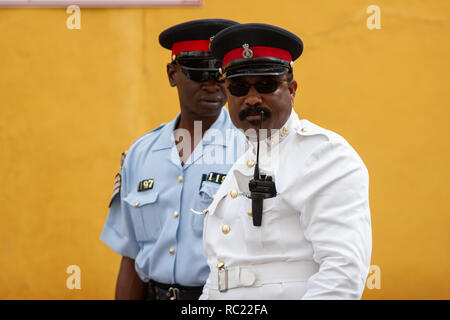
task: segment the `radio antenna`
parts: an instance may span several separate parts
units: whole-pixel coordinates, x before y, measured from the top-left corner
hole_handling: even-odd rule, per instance
[[[260,131],[262,128],[263,118],[264,112],[262,109],[260,112],[260,123],[259,121],[260,126],[258,131],[257,132],[257,158],[254,173],[254,179],[259,179],[259,153],[260,135]]]

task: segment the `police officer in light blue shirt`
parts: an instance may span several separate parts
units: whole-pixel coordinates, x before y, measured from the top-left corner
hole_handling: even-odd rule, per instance
[[[177,87],[181,112],[174,120],[157,128],[139,139],[132,145],[124,159],[120,174],[116,175],[116,182],[108,216],[100,239],[123,257],[116,286],[116,299],[198,299],[209,273],[202,245],[202,234],[205,209],[209,206],[228,171],[242,151],[245,138],[233,125],[225,108],[226,98],[224,84],[219,79],[218,69],[221,63],[211,56],[209,46],[212,35],[236,22],[220,19],[206,19],[186,22],[172,27],[161,33],[159,39],[161,45],[172,51],[172,62],[167,65],[167,72],[171,86]]]

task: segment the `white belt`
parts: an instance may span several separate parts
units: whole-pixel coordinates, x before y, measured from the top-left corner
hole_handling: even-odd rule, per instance
[[[241,266],[223,267],[219,269],[212,269],[210,277],[211,281],[210,283],[211,289],[215,289],[223,292],[229,289],[241,287],[260,286],[265,284],[276,283],[291,282],[306,281],[309,277],[318,272],[318,265],[311,261],[294,261],[290,262],[279,262],[260,264]]]

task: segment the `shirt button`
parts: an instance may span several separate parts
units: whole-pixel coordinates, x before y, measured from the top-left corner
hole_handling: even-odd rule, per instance
[[[286,136],[289,132],[288,129],[285,127],[283,127],[282,131]]]
[[[215,199],[216,194],[213,194],[212,197],[212,199]]]
[[[182,176],[178,176],[178,181],[180,184],[183,180],[183,177]]]
[[[249,159],[247,162],[247,166],[250,167],[250,168],[254,166],[255,162],[254,160]]]
[[[219,261],[216,266],[218,269],[222,269],[224,266],[224,262],[223,261]]]
[[[169,251],[169,252],[172,256],[175,252],[174,248],[170,248]]]
[[[206,210],[205,208],[202,212],[202,214],[207,214],[208,212],[207,208]]]
[[[223,225],[222,227],[222,231],[224,234],[228,234],[230,231],[230,226],[228,225]]]
[[[134,207],[138,207],[139,206],[139,202],[136,202],[134,205]]]
[[[252,210],[248,210],[248,213],[247,211],[248,216],[252,216]]]
[[[306,132],[307,130],[304,126],[302,129],[301,127],[301,132]]]
[[[173,215],[176,219],[179,215],[178,211],[174,211]]]
[[[233,198],[236,198],[238,194],[239,193],[235,190],[231,190],[230,192],[230,196]]]

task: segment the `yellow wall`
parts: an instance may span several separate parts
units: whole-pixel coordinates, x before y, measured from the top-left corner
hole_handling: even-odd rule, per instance
[[[404,0],[289,1],[285,0],[205,0],[200,8],[82,9],[82,30],[66,29],[66,9],[0,9],[0,197],[1,201],[0,248],[0,299],[111,299],[113,295],[120,257],[99,240],[121,153],[136,139],[154,127],[173,118],[179,110],[175,89],[169,87],[164,70],[171,54],[158,45],[157,36],[164,28],[189,19],[219,17],[245,22],[266,22],[284,27],[298,34],[304,40],[305,52],[295,65],[295,75],[300,84],[295,107],[301,116],[343,135],[357,150],[369,169],[371,180],[370,190],[373,231],[372,264],[381,267],[381,289],[365,290],[365,299],[449,299],[450,246],[448,189],[450,154],[448,138],[450,61],[450,2],[446,0],[434,1]],[[66,289],[66,267],[77,264],[81,269],[81,290]],[[373,3],[381,8],[381,30],[368,30],[366,8]]]

